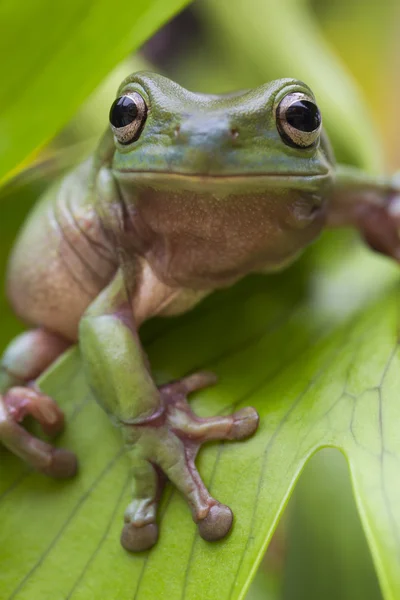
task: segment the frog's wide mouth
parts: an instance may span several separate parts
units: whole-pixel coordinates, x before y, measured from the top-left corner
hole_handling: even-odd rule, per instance
[[[153,185],[171,187],[171,185],[184,188],[210,188],[230,186],[258,188],[301,188],[314,190],[327,183],[331,180],[332,175],[330,170],[304,174],[293,172],[269,172],[260,173],[256,172],[232,173],[185,173],[174,171],[119,169],[112,169],[117,179],[126,184]]]

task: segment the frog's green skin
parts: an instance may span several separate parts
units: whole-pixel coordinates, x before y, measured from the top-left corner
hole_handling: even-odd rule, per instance
[[[372,178],[357,170],[336,166],[326,136],[322,133],[309,148],[288,146],[277,129],[277,106],[289,93],[313,94],[305,84],[294,80],[279,80],[252,90],[224,96],[197,95],[158,75],[140,72],[124,80],[118,96],[138,91],[147,106],[147,118],[136,140],[122,145],[109,129],[96,154],[67,176],[40,201],[20,235],[9,264],[8,295],[17,314],[36,328],[11,343],[3,358],[4,394],[0,398],[0,442],[36,468],[54,477],[68,477],[76,471],[76,456],[31,436],[19,423],[28,412],[37,418],[47,432],[57,432],[62,426],[62,414],[54,402],[27,383],[35,379],[71,343],[79,342],[86,375],[96,398],[122,431],[133,464],[134,498],[126,512],[122,543],[128,550],[142,550],[154,544],[157,538],[156,509],[164,473],[186,497],[202,536],[209,540],[220,539],[230,530],[232,511],[210,496],[193,464],[200,444],[211,439],[241,439],[256,431],[259,415],[250,407],[227,417],[200,419],[192,413],[186,400],[187,393],[215,382],[211,374],[199,373],[158,389],[154,383],[136,331],[142,322],[154,315],[170,315],[186,311],[212,290],[231,284],[250,272],[269,272],[286,266],[319,234],[325,223],[356,226],[375,249],[400,259],[400,243],[398,237],[400,190],[394,179]]]

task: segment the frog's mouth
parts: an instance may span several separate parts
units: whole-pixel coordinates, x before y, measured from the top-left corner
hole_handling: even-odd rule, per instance
[[[330,171],[318,172],[305,175],[293,172],[283,173],[274,172],[268,173],[240,173],[236,174],[222,173],[214,174],[184,173],[172,171],[117,169],[112,170],[116,178],[122,185],[127,186],[151,187],[161,189],[184,189],[188,190],[213,192],[226,189],[230,193],[237,191],[258,191],[274,189],[298,189],[313,192],[323,189],[331,183],[332,176]]]

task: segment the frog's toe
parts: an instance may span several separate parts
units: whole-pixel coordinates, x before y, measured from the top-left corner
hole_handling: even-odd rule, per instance
[[[125,525],[122,531],[121,538],[121,544],[128,552],[141,552],[150,549],[158,541],[158,526],[154,523],[149,523],[145,525],[138,526],[131,522]]]
[[[49,465],[44,467],[41,469],[42,473],[57,479],[69,478],[74,476],[77,472],[78,468],[78,463],[76,455],[74,453],[64,449],[52,448],[51,452]]]
[[[233,414],[232,439],[242,439],[250,436],[257,430],[259,423],[259,416],[256,410],[252,407],[246,407]]]
[[[203,539],[210,541],[218,540],[226,536],[231,528],[233,520],[233,514],[229,507],[220,503],[216,499],[212,497],[199,474],[194,463],[194,456],[196,451],[189,448],[180,456],[175,452],[173,447],[171,447],[171,454],[166,458],[161,466],[171,481],[183,495],[191,508],[194,522],[198,525],[199,532]]]
[[[259,423],[259,417],[257,411],[252,407],[246,407],[230,415],[201,418],[194,414],[187,401],[186,396],[191,392],[215,384],[216,378],[214,374],[206,372],[192,374],[179,381],[163,386],[160,391],[167,402],[167,407],[169,426],[182,438],[188,438],[199,445],[212,440],[230,440],[241,439],[251,436],[256,430]]]
[[[133,459],[132,472],[134,477],[133,498],[126,510],[124,516],[125,524],[122,531],[121,538],[121,543],[124,548],[131,552],[138,552],[146,550],[152,547],[156,542],[158,538],[158,527],[156,522],[158,503],[165,480],[163,474],[149,461],[138,457],[136,453],[137,448],[133,449]]]
[[[28,415],[32,416],[40,425],[45,434],[52,436],[58,434],[64,429],[64,417],[63,413],[55,401],[50,397],[44,394],[35,386],[25,387],[24,386],[13,387],[7,391],[3,398],[3,401],[7,408],[7,412],[13,420],[19,423]]]
[[[57,478],[63,478],[72,477],[77,472],[77,458],[71,451],[56,448],[31,434],[19,424],[27,414],[31,415],[38,420],[46,432],[53,433],[64,425],[62,413],[53,400],[34,389],[20,387],[9,390],[4,396],[0,396],[0,442],[32,467],[46,475]]]
[[[218,503],[217,503],[211,507],[206,517],[198,522],[198,529],[202,538],[207,541],[216,541],[225,537],[229,532],[232,526],[233,520],[233,514],[231,510],[228,506]]]

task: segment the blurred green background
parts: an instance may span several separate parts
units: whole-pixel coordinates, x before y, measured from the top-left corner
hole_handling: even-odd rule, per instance
[[[2,211],[0,266],[4,272],[8,252],[17,229],[35,199],[51,180],[95,148],[98,139],[107,124],[109,108],[121,79],[134,70],[149,69],[161,72],[194,90],[209,92],[221,92],[260,84],[271,78],[292,76],[304,79],[315,92],[339,159],[345,162],[359,164],[372,171],[397,169],[400,164],[400,131],[398,106],[400,95],[400,2],[396,0],[272,0],[197,0],[146,42],[139,53],[128,57],[112,71],[96,91],[92,94],[69,124],[45,147],[36,151],[15,170],[16,176],[1,189]],[[326,450],[313,459],[306,469],[248,595],[249,600],[268,599],[377,599],[381,597],[373,567],[352,498],[346,463],[337,452]],[[8,315],[0,337],[2,348],[21,326],[7,310],[4,297],[1,301],[2,314]]]

